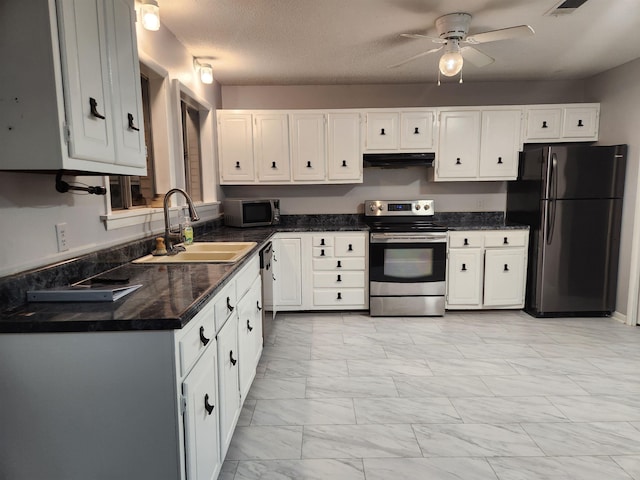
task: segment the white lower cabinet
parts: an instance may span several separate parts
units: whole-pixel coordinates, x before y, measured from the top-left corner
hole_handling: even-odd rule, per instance
[[[524,308],[528,238],[528,230],[496,230],[494,231],[461,231],[449,232],[447,287],[447,298],[446,305],[448,309]]]
[[[282,311],[317,310],[355,310],[368,308],[368,285],[367,262],[368,251],[367,232],[332,232],[312,233],[278,233],[274,240],[274,275],[276,279],[276,299],[277,309]]]
[[[220,405],[219,412],[221,457],[224,458],[228,449],[240,412],[239,368],[238,363],[238,328],[237,315],[233,314],[229,318],[217,335],[218,350],[217,354],[218,358],[219,392],[219,399]]]
[[[262,327],[262,310],[261,285],[260,278],[256,278],[250,289],[238,305],[238,337],[239,367],[239,383],[241,399],[245,399],[255,377],[257,365],[261,356],[263,344]]]

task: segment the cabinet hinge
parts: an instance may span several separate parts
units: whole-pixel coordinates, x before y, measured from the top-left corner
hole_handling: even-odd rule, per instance
[[[71,133],[69,125],[65,122],[63,124],[63,135],[65,143],[69,143],[71,139]]]
[[[187,400],[185,396],[184,395],[180,395],[180,414],[184,414],[186,412],[187,408]]]

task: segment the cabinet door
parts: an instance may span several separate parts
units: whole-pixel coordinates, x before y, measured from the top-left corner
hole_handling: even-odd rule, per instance
[[[232,183],[253,183],[255,179],[253,151],[253,139],[252,118],[251,114],[222,114],[218,120],[218,129],[219,155],[221,184]]]
[[[436,159],[437,164],[436,171],[437,179],[475,179],[478,174],[478,167],[480,152],[480,137],[481,119],[479,111],[446,111],[440,113],[440,129],[439,154]]]
[[[515,179],[517,175],[521,127],[521,110],[496,110],[494,111],[482,111],[481,153],[480,157],[479,172],[480,178],[504,179]]]
[[[455,308],[457,306],[478,306],[481,304],[482,284],[482,250],[478,248],[470,248],[468,249],[451,249],[449,252],[449,257],[447,283],[447,305]]]
[[[141,86],[135,29],[135,13],[133,2],[126,0],[116,0],[108,3],[107,15],[113,19],[108,23],[113,24],[113,37],[109,43],[113,83],[114,123],[116,155],[115,163],[129,166],[142,167],[146,169],[146,154],[143,119]]]
[[[599,109],[596,107],[568,107],[564,109],[564,115],[562,131],[562,136],[568,138],[591,139],[597,140],[598,132],[598,123]]]
[[[525,136],[525,140],[559,140],[561,132],[560,128],[561,126],[562,108],[540,108],[538,109],[529,109],[527,113],[527,123]]]
[[[59,14],[59,32],[61,44],[63,78],[67,119],[67,125],[70,131],[69,148],[69,157],[107,163],[115,163],[115,151],[113,129],[113,112],[110,87],[105,4],[103,0],[63,0],[58,2]]]
[[[273,249],[275,258],[273,263],[274,267],[275,285],[275,303],[277,307],[294,306],[302,306],[302,238],[280,238],[275,240]]]
[[[328,114],[328,177],[329,181],[347,181],[362,182],[363,177],[362,169],[360,115],[356,113]]]
[[[430,151],[434,149],[434,140],[433,129],[435,116],[433,111],[425,111],[421,112],[401,112],[400,145],[400,149],[418,149],[422,151]]]
[[[256,114],[254,118],[255,127],[254,136],[255,141],[254,146],[254,155],[258,171],[258,180],[266,182],[288,182],[291,178],[290,165],[289,142],[288,115],[284,114]]]
[[[216,346],[214,341],[182,384],[183,395],[186,400],[186,408],[184,414],[185,445],[187,476],[190,480],[215,480],[221,468],[221,461],[219,443],[219,407],[217,391],[216,356]]]
[[[291,114],[290,118],[291,124],[291,158],[294,181],[324,181],[326,174],[326,153],[325,114],[320,114],[310,113],[308,114]]]
[[[220,431],[221,459],[225,457],[229,445],[240,413],[240,406],[238,348],[238,328],[237,315],[234,314],[225,324],[217,335],[218,354],[219,416]]]
[[[239,376],[241,399],[242,403],[247,395],[256,374],[256,368],[262,352],[262,327],[261,284],[259,276],[253,283],[251,288],[243,298],[238,307],[238,339],[239,361]]]
[[[525,266],[525,253],[524,249],[518,248],[510,249],[487,249],[485,253],[484,306],[522,306],[524,302]]]
[[[399,121],[399,113],[373,112],[375,113],[367,113],[366,118],[367,131],[366,142],[366,150],[397,150],[399,145],[398,125]]]

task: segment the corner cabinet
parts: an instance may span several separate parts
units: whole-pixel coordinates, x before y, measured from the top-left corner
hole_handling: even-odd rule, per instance
[[[528,230],[509,230],[477,231],[455,231],[449,232],[446,309],[483,309],[488,308],[515,309],[524,308],[524,300],[526,276],[528,240]]]
[[[1,97],[0,122],[7,127],[0,130],[1,170],[63,170],[108,174],[146,175],[146,166],[140,78],[135,29],[134,0],[62,0],[58,2],[42,2],[28,10],[17,3],[4,6],[0,22],[1,39],[0,46],[0,59],[4,65],[20,65],[4,82]],[[23,35],[26,30],[40,33],[34,36]],[[35,131],[39,141],[32,142]]]

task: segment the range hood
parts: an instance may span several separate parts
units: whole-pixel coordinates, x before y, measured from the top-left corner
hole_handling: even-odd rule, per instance
[[[432,167],[435,157],[435,153],[377,153],[375,154],[363,154],[363,167],[370,167],[393,168],[402,168],[412,166],[421,166]]]

